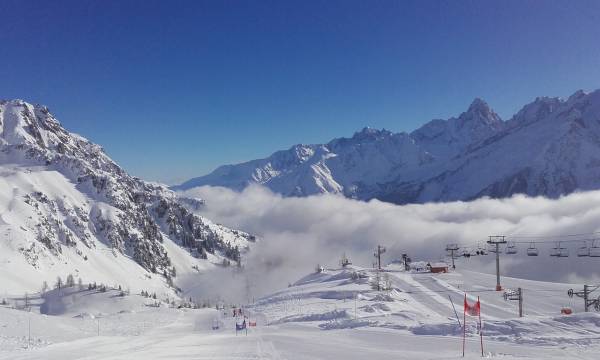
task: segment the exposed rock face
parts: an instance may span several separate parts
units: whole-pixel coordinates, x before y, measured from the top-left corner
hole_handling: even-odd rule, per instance
[[[22,250],[32,265],[46,252],[58,257],[65,247],[77,249],[76,253],[87,258],[90,249],[94,249],[99,241],[110,246],[115,254],[119,253],[129,257],[148,271],[171,275],[173,265],[164,241],[172,241],[179,246],[204,258],[211,254],[217,259],[239,261],[241,253],[255,237],[214,224],[192,212],[204,203],[196,199],[184,199],[162,185],[145,182],[129,175],[105,154],[101,147],[76,134],[68,133],[45,107],[31,104],[18,100],[0,101],[0,166],[10,167],[10,176],[34,179],[27,172],[59,173],[55,185],[46,180],[38,187],[52,190],[45,193],[32,183],[14,181],[14,202],[21,201],[31,207],[27,212],[32,214],[21,228],[23,232],[33,233],[39,245],[30,244]]]

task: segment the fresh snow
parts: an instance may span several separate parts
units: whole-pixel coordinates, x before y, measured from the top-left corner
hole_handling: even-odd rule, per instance
[[[461,269],[444,274],[404,270],[395,263],[380,271],[354,266],[308,274],[288,287],[241,306],[256,326],[236,335],[230,299],[217,298],[199,282],[210,277],[223,288],[241,283],[222,276],[245,276],[243,267],[230,272],[215,272],[251,250],[255,237],[242,231],[230,229],[196,214],[205,201],[177,193],[161,185],[131,177],[105,154],[101,147],[65,130],[45,107],[16,100],[0,102],[0,359],[272,359],[459,358],[463,329],[459,324],[465,292],[471,303],[481,298],[485,356],[511,359],[596,358],[600,345],[600,314],[583,312],[582,299],[566,297],[568,289],[581,289],[583,285],[545,282],[503,277],[502,282],[506,290],[524,289],[525,318],[517,318],[517,302],[504,300],[502,292],[494,291],[495,276]],[[338,193],[361,198],[380,195],[389,199],[423,201],[521,192],[554,195],[595,185],[597,161],[596,121],[600,103],[599,93],[577,93],[567,100],[539,98],[505,123],[482,100],[476,99],[467,112],[447,121],[435,120],[413,134],[398,134],[366,128],[351,139],[336,139],[325,145],[299,145],[264,160],[219,169],[212,177],[222,185],[242,188],[255,181],[274,187],[287,195]],[[475,318],[467,319],[467,358],[479,358],[479,337]],[[505,156],[512,150],[524,154],[517,159]],[[572,308],[574,315],[560,315],[564,307]],[[75,284],[64,285],[68,274]],[[374,290],[376,280],[384,290]],[[64,284],[56,285],[59,275]]]
[[[70,273],[77,281],[118,285],[136,292],[144,290],[170,296],[176,293],[180,277],[188,277],[219,266],[226,262],[234,262],[248,250],[255,238],[249,234],[219,225],[192,212],[205,205],[202,200],[182,197],[160,184],[148,183],[130,176],[105,154],[101,147],[63,128],[45,107],[18,100],[0,101],[0,295],[15,295],[39,291],[44,280],[51,288],[60,276],[63,281]]]
[[[507,288],[521,287],[525,289],[525,318],[517,318],[516,302],[504,300],[501,292],[489,291],[494,286],[495,276],[467,271],[438,274],[406,272],[395,266],[386,267],[383,272],[391,281],[391,290],[375,291],[371,285],[376,275],[375,270],[351,266],[345,269],[328,269],[321,273],[310,274],[285,289],[262,298],[244,308],[250,320],[257,322],[257,327],[236,334],[231,309],[175,309],[162,302],[160,307],[153,307],[156,301],[133,294],[121,296],[114,289],[104,293],[92,290],[73,288],[52,291],[43,298],[31,297],[31,312],[10,308],[24,301],[10,298],[11,306],[0,306],[0,359],[47,359],[51,360],[86,359],[361,359],[376,357],[406,359],[444,359],[461,357],[462,329],[457,322],[448,295],[452,299],[462,321],[462,303],[464,291],[468,291],[469,302],[481,297],[485,356],[496,358],[525,359],[595,359],[600,348],[600,314],[582,312],[579,298],[571,304],[566,295],[566,289],[582,285],[552,283],[506,278],[502,279]],[[467,359],[480,358],[477,328],[474,318],[467,318]],[[573,315],[560,315],[560,308],[569,304],[576,311]],[[57,309],[51,316],[43,314],[48,308]],[[220,330],[211,330],[213,323],[220,323]],[[27,340],[31,328],[31,343]]]

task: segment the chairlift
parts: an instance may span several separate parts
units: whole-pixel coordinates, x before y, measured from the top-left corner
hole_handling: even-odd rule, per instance
[[[480,243],[482,242],[479,242],[475,254],[478,255],[488,255],[488,251],[485,246]]]
[[[567,248],[561,247],[559,249],[559,257],[569,257],[569,250]]]
[[[560,252],[559,248],[559,244],[558,244],[550,250],[550,256],[553,257],[559,257]]]
[[[584,241],[582,246],[578,249],[577,254],[578,257],[586,257],[590,256],[590,248],[588,247],[586,242]]]
[[[539,250],[535,247],[535,243],[533,241],[527,249],[527,255],[530,256],[538,256],[539,254]]]
[[[593,242],[592,240],[592,245],[589,249],[589,256],[592,257],[600,257],[600,246],[597,245],[596,240],[594,240]]]
[[[514,242],[509,242],[507,245],[505,252],[505,253],[510,255],[515,254],[517,254],[517,250],[516,246]]]
[[[555,247],[551,249],[550,254],[550,256],[555,257],[568,257],[569,255],[569,250],[566,248],[561,246],[560,242],[559,241]]]

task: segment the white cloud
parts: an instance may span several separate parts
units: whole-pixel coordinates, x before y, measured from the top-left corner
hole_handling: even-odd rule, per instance
[[[484,243],[489,235],[533,235],[548,236],[544,240],[552,240],[554,235],[600,232],[600,191],[573,194],[559,199],[531,198],[519,195],[508,199],[481,199],[470,202],[437,203],[399,206],[374,200],[363,202],[332,195],[323,195],[304,198],[284,198],[258,186],[251,186],[240,193],[223,188],[203,187],[188,191],[188,195],[204,198],[208,202],[201,214],[218,222],[256,234],[261,238],[247,258],[247,267],[255,295],[284,286],[313,270],[317,263],[332,267],[336,265],[344,251],[355,264],[369,267],[374,260],[373,251],[377,244],[385,245],[389,251],[384,255],[387,261],[407,253],[415,260],[438,260],[445,255],[444,249],[447,243]],[[524,255],[527,244],[518,244],[519,256],[502,255],[502,274],[540,280],[565,281],[577,279],[597,279],[600,274],[600,258],[577,258],[575,254],[580,242],[567,245],[571,250],[571,257],[563,259],[552,258],[548,255],[552,244],[540,245],[540,256],[533,258]],[[487,256],[457,260],[458,268],[495,272],[493,257]]]

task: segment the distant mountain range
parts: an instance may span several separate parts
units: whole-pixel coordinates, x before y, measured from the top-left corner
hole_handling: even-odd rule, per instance
[[[458,116],[445,120],[434,119],[411,133],[393,133],[389,131],[365,128],[349,138],[337,138],[325,144],[296,145],[287,150],[278,151],[266,158],[233,165],[221,166],[208,175],[192,179],[173,189],[184,190],[203,185],[221,186],[240,191],[251,184],[261,184],[275,192],[288,196],[304,196],[326,193],[342,194],[347,197],[365,200],[376,199],[399,204],[437,201],[470,200],[485,196],[500,198],[519,193],[535,196],[540,195],[554,197],[580,190],[600,189],[600,89],[590,93],[578,91],[567,99],[542,97],[525,106],[509,120],[503,121],[482,99],[475,99],[466,111]]]
[[[129,175],[105,154],[101,147],[78,135],[68,132],[44,106],[30,104],[20,100],[0,101],[0,283],[4,292],[13,289],[37,290],[44,279],[53,284],[57,276],[65,277],[69,273],[86,281],[98,281],[140,288],[164,289],[176,283],[176,275],[199,270],[213,264],[236,262],[254,239],[251,235],[224,227],[195,214],[194,210],[203,204],[201,200],[182,197],[160,184],[149,183]]]

